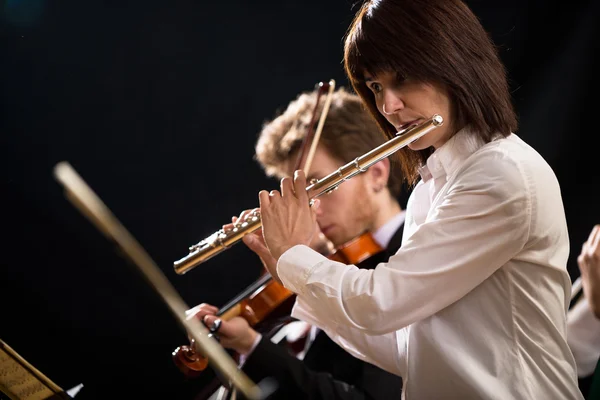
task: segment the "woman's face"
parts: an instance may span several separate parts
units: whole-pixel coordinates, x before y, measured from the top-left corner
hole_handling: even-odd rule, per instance
[[[414,82],[409,79],[402,81],[398,79],[396,74],[392,72],[383,72],[375,76],[365,74],[365,82],[367,86],[373,93],[378,111],[399,131],[405,129],[414,124],[419,124],[430,118],[435,114],[441,115],[445,121],[443,125],[408,145],[413,150],[421,150],[432,146],[437,149],[445,143],[450,136],[452,123],[450,119],[450,102],[447,92],[443,88],[426,83]]]

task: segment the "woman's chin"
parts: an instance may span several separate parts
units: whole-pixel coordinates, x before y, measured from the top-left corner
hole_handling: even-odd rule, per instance
[[[425,138],[420,138],[415,141],[411,142],[408,146],[408,148],[414,151],[422,150],[426,149],[431,146]]]

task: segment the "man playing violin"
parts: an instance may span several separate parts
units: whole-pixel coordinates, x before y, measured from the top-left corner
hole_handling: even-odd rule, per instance
[[[243,369],[252,380],[259,381],[268,376],[275,378],[279,388],[271,398],[294,399],[400,399],[402,382],[399,377],[352,356],[328,337],[324,332],[299,321],[291,323],[288,336],[301,337],[295,343],[285,340],[276,344],[253,329],[240,316],[227,321],[217,320],[217,307],[202,303],[192,310],[210,327],[216,324],[222,345],[239,353],[243,358]],[[322,197],[315,216],[322,234],[337,248],[368,232],[382,250],[357,264],[359,268],[371,269],[397,251],[400,246],[405,215],[398,201],[402,181],[400,168],[388,158],[371,166],[367,171],[340,185],[338,189]],[[341,88],[334,92],[323,128],[307,174],[309,180],[322,178],[348,162],[383,143],[385,139],[357,96]],[[256,157],[267,175],[281,178],[292,175],[305,137],[312,121],[311,117],[317,101],[317,92],[300,94],[281,115],[264,125],[256,145]],[[302,345],[295,355],[290,347],[282,344]],[[312,241],[311,248],[319,247],[319,241]],[[323,105],[322,101],[317,109],[319,115]]]

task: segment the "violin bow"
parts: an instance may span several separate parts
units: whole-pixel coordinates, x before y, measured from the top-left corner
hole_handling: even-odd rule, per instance
[[[294,170],[304,169],[305,175],[308,175],[314,154],[316,150],[324,124],[326,118],[331,104],[333,92],[335,91],[335,80],[331,79],[328,83],[319,82],[318,86],[318,92],[307,134],[304,139]],[[328,93],[320,117],[316,130],[314,128],[314,122],[319,103],[322,92],[328,88]],[[308,147],[309,149],[308,153],[305,152]],[[304,166],[302,165],[304,160]]]

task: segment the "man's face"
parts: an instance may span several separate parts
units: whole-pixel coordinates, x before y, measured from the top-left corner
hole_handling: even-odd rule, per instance
[[[320,206],[317,210],[317,221],[321,231],[336,247],[343,244],[365,232],[372,229],[374,220],[375,208],[372,199],[373,192],[367,187],[366,174],[361,174],[341,184],[337,190],[320,197]],[[318,145],[307,176],[308,182],[312,179],[320,179],[335,171],[344,164],[330,156],[323,146]],[[289,176],[293,176],[293,171],[289,170]],[[295,161],[295,156],[290,158]]]

